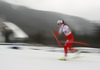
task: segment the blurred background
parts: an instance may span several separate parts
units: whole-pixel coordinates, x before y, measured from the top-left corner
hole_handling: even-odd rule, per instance
[[[84,42],[90,45],[88,47],[99,48],[100,48],[100,13],[99,15],[100,9],[100,4],[99,0],[78,0],[41,0],[4,0],[0,0],[0,42],[3,43],[21,43],[38,44],[52,46],[53,46],[57,47],[58,45],[53,35],[52,30],[52,29],[56,30],[60,29],[59,28],[56,23],[58,19],[63,19],[69,26],[70,27],[75,38],[75,41],[79,41]],[[78,47],[82,46],[87,47],[85,45],[79,44],[74,43],[73,45],[74,47]],[[60,41],[64,35],[63,34],[59,36],[57,36],[59,40],[63,45],[65,43]]]

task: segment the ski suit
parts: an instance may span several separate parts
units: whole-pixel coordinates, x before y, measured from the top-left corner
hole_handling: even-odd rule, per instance
[[[65,32],[64,33],[67,38],[66,43],[65,41],[64,50],[66,56],[68,52],[68,48],[69,50],[69,51],[73,52],[78,51],[76,49],[72,48],[72,44],[74,40],[74,38],[69,27],[66,25],[62,24],[60,28],[59,29],[59,33]]]

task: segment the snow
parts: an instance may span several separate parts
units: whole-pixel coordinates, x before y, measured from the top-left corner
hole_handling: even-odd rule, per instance
[[[38,47],[39,49],[39,47],[33,46],[17,46],[21,48],[19,49],[11,49],[11,47],[15,46],[13,45],[14,46],[10,45],[0,45],[0,70],[100,70],[100,54],[98,53],[81,53],[79,58],[75,59],[68,59],[67,61],[63,61],[57,60],[62,57],[63,57],[64,53],[60,52],[52,52],[47,50],[54,49],[63,49],[61,48],[46,47],[40,47],[42,50],[37,49]],[[69,56],[74,54],[72,53],[68,53]],[[43,50],[42,48],[43,48],[45,49]],[[33,49],[31,48],[33,47]],[[34,49],[35,47],[35,51]]]
[[[28,38],[28,35],[21,29],[16,25],[14,23],[8,22],[3,22],[7,27],[13,31],[15,37],[18,38]]]

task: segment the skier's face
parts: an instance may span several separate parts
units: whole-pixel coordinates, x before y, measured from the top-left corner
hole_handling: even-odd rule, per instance
[[[63,24],[61,23],[57,23],[59,27]]]

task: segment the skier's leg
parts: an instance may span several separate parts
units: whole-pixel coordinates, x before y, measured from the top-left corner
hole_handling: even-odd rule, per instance
[[[69,52],[70,51],[74,53],[75,53],[74,57],[78,57],[81,52],[81,51],[76,49],[72,47],[72,42],[70,43],[68,43]]]
[[[58,60],[66,60],[67,59],[68,47],[68,43],[66,42],[64,46],[64,50],[65,56],[62,58]]]
[[[65,56],[67,56],[68,50],[68,46],[66,45],[68,44],[64,45],[64,50]]]
[[[71,34],[68,36],[67,37],[69,41],[68,40],[68,45],[69,51],[74,52],[78,51],[76,50],[78,49],[74,49],[72,46],[74,40],[74,36]]]
[[[71,39],[71,43],[70,40],[68,44],[69,51],[74,52],[78,51],[76,50],[78,49],[74,49],[72,46],[73,41]]]

